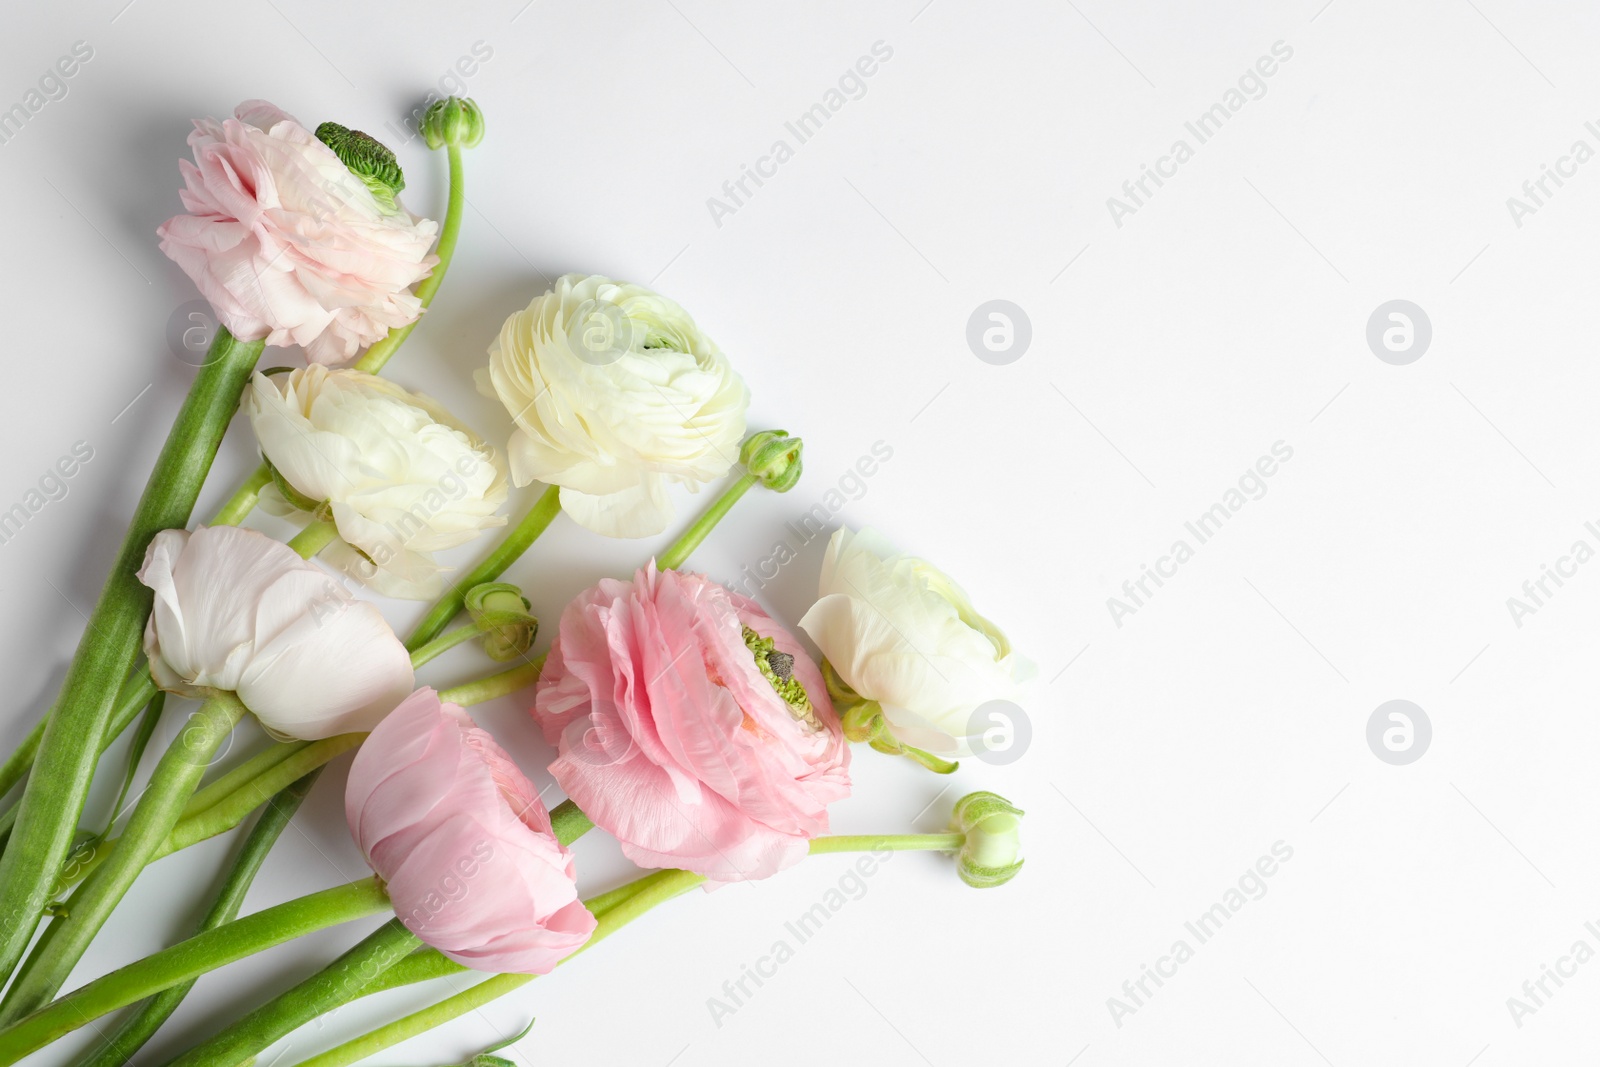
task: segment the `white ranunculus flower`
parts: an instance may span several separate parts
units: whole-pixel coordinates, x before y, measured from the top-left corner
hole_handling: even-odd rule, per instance
[[[517,423],[508,448],[513,481],[520,486],[536,480],[561,487],[561,508],[584,528],[612,537],[644,537],[664,531],[674,512],[666,490],[675,483],[696,487],[722,477],[736,461],[745,427],[748,389],[720,351],[678,304],[646,288],[593,276],[567,275],[523,310],[509,316],[490,351],[490,366],[478,373],[479,389],[500,399]]]
[[[436,403],[371,374],[312,365],[286,374],[256,374],[245,405],[264,455],[289,492],[264,491],[263,505],[278,511],[325,504],[341,538],[328,548],[330,560],[386,595],[427,600],[442,592],[443,580],[431,553],[464,544],[487,528],[506,523],[497,513],[507,498],[506,474],[496,452]]]
[[[323,570],[282,543],[256,531],[220,526],[159,532],[153,540],[137,577],[156,594],[146,631],[145,648],[153,678],[162,689],[188,696],[202,696],[211,689],[232,691],[270,730],[304,740],[369,730],[413,690],[414,675],[408,653],[374,605],[354,599]]]
[[[928,562],[897,552],[877,531],[840,529],[833,535],[824,558],[818,599],[799,624],[812,637],[837,675],[862,698],[879,702],[889,729],[899,742],[943,756],[969,755],[988,723],[974,721],[980,708],[993,701],[1016,701],[1033,666],[1014,651],[999,627],[979,614],[956,582]]]

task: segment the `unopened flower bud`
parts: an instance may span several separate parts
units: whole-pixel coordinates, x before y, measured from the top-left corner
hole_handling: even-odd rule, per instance
[[[740,459],[749,474],[757,478],[768,488],[778,492],[786,492],[798,482],[802,472],[802,455],[803,443],[801,439],[787,436],[786,431],[776,430],[759,432],[746,439],[741,448]]]
[[[990,888],[1005,884],[1021,869],[1024,861],[1020,858],[1020,830],[1022,811],[992,792],[980,791],[965,796],[956,802],[950,829],[966,834],[966,840],[957,855],[958,872],[963,881],[974,888]]]
[[[349,129],[333,122],[325,122],[317,127],[315,136],[338,156],[349,171],[363,182],[383,209],[392,214],[400,211],[395,197],[406,187],[402,172],[394,153],[388,147],[364,132]]]
[[[473,99],[451,96],[433,103],[423,115],[421,129],[428,147],[435,150],[445,146],[474,147],[482,140],[485,130],[485,121],[481,111]]]
[[[538,631],[538,620],[529,612],[530,604],[516,586],[506,583],[485,583],[472,587],[464,597],[465,607],[482,634],[484,649],[493,660],[506,661],[518,658],[532,646]]]

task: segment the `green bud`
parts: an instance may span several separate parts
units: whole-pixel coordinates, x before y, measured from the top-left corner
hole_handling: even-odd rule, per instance
[[[760,431],[746,439],[741,448],[740,460],[750,474],[758,479],[768,488],[778,492],[786,492],[798,482],[802,472],[802,455],[803,443],[801,439],[787,436],[785,430]]]
[[[464,597],[466,610],[481,632],[486,653],[496,661],[508,661],[521,657],[532,645],[538,633],[538,620],[528,611],[531,605],[516,586],[506,583],[484,583],[471,588]]]
[[[950,829],[966,834],[966,841],[958,853],[958,871],[963,881],[975,888],[992,888],[1009,882],[1022,867],[1020,833],[1022,811],[992,792],[980,791],[965,796],[956,802]]]
[[[320,519],[325,517],[328,512],[327,502],[313,500],[300,492],[286,480],[275,466],[268,461],[267,465],[274,485],[287,502],[297,509],[311,514]]]
[[[472,99],[451,96],[433,103],[423,115],[421,130],[428,147],[435,150],[443,146],[475,147],[482,139],[485,132],[485,122],[482,112]]]
[[[350,172],[363,182],[383,209],[392,214],[400,211],[395,197],[406,187],[402,172],[393,151],[366,133],[349,129],[333,122],[323,122],[316,130],[316,137],[339,157]]]

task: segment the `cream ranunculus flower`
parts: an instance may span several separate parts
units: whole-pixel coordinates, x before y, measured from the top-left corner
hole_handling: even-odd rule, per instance
[[[976,721],[979,709],[993,701],[1016,701],[1033,669],[995,624],[979,614],[958,585],[930,563],[898,552],[879,534],[867,528],[857,533],[843,527],[834,533],[824,558],[818,600],[800,621],[839,678],[863,699],[880,703],[886,725],[897,741],[944,757],[968,755],[989,723]]]
[[[464,544],[487,528],[506,523],[497,513],[508,497],[504,465],[492,449],[435,402],[368,373],[312,365],[286,374],[256,374],[245,405],[264,455],[275,471],[275,485],[263,494],[263,505],[278,512],[325,507],[341,538],[327,549],[331,561],[387,596],[429,600],[443,590],[443,578],[431,553]]]
[[[508,447],[513,480],[520,486],[536,480],[561,487],[561,508],[584,528],[612,537],[644,537],[664,531],[674,512],[666,490],[675,483],[696,487],[722,477],[737,460],[749,398],[746,386],[719,350],[678,304],[646,288],[593,276],[568,275],[507,320],[490,350],[490,366],[478,373],[479,389],[500,399],[517,423]]]
[[[161,688],[187,696],[204,696],[207,690],[230,690],[270,730],[304,740],[370,730],[411,692],[415,679],[408,653],[375,606],[352,598],[330,575],[283,544],[257,531],[220,526],[161,532],[152,540],[138,578],[156,594],[144,638],[153,679]]]

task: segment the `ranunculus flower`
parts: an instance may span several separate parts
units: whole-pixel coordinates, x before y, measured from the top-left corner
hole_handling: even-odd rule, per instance
[[[232,691],[269,729],[303,740],[369,730],[413,688],[414,676],[408,653],[375,606],[349,597],[326,572],[285,545],[257,531],[220,526],[159,532],[151,542],[138,578],[156,594],[144,640],[153,678],[162,689],[195,697],[211,689]]]
[[[424,687],[400,704],[362,744],[351,767],[346,794],[346,819],[361,850],[386,886],[397,916],[420,939],[466,967],[490,972],[545,974],[586,942],[597,924],[578,897],[571,854],[554,837],[549,815],[533,787],[506,753],[455,704],[442,704],[434,690]]]
[[[549,769],[560,785],[593,822],[620,840],[625,855],[642,866],[685,868],[719,882],[765,878],[805,857],[810,839],[828,830],[827,805],[849,795],[849,752],[821,676],[795,639],[753,602],[699,575],[656,570],[653,564],[630,581],[604,580],[567,606],[536,692],[535,715],[559,755]]]
[[[490,350],[490,366],[478,373],[479,389],[500,399],[517,423],[508,448],[513,479],[519,487],[535,480],[561,487],[562,509],[583,527],[613,537],[644,537],[664,531],[674,512],[667,491],[674,483],[697,487],[723,476],[738,459],[749,392],[720,351],[678,304],[644,287],[593,276],[566,275],[523,310],[509,316]]]
[[[902,743],[941,755],[966,755],[972,751],[971,741],[989,724],[974,722],[978,709],[990,701],[1016,701],[1033,666],[1013,651],[1001,629],[978,613],[960,587],[931,563],[897,552],[880,534],[868,528],[856,533],[842,527],[832,536],[823,562],[818,600],[799,622],[840,678],[862,698],[879,702],[891,733]]]
[[[241,104],[231,120],[198,119],[188,141],[196,162],[179,162],[186,188],[179,194],[188,214],[171,218],[158,229],[162,250],[191,277],[230,333],[242,340],[264,339],[272,346],[302,345],[311,361],[329,364],[344,362],[394,328],[413,322],[423,309],[409,288],[430,273],[438,258],[429,252],[438,224],[381,206],[366,184],[306,128],[272,104],[255,99]]]
[[[245,405],[262,451],[289,493],[267,490],[262,503],[273,511],[326,505],[341,538],[327,550],[332,561],[386,595],[429,600],[442,592],[443,580],[431,553],[461,545],[488,528],[506,523],[497,513],[508,495],[504,468],[495,451],[433,401],[371,374],[314,365],[285,374],[256,374]]]

